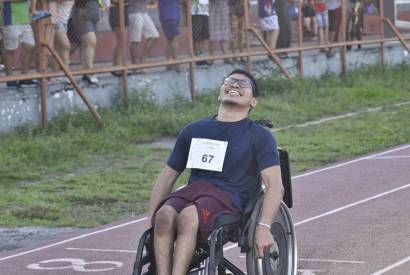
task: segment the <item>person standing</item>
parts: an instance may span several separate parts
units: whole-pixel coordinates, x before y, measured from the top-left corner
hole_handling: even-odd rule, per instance
[[[326,0],[315,0],[314,7],[315,5],[316,19],[318,27],[319,45],[324,45],[329,43],[329,22],[328,11],[326,3]],[[326,49],[322,48],[321,47],[320,52],[327,52]]]
[[[260,23],[261,29],[265,34],[267,43],[270,49],[273,50],[276,48],[277,41],[280,31],[279,27],[278,18],[275,8],[274,9],[275,0],[258,0],[258,14],[260,19]]]
[[[38,11],[48,12],[51,15],[41,20],[44,25],[43,29],[44,33],[38,35],[42,35],[45,40],[44,40],[50,47],[54,49],[55,25],[57,23],[58,15],[58,5],[57,0],[31,0],[30,11],[33,15],[38,13]],[[51,53],[47,49],[45,52],[46,57],[45,60],[45,68],[49,67],[54,67],[54,60]],[[37,23],[33,28],[37,28]],[[36,39],[40,39],[37,36]]]
[[[117,43],[114,49],[113,56],[113,65],[116,66],[120,65],[124,65],[121,54],[121,48],[124,54],[125,42],[125,33],[124,35],[124,39],[121,39],[120,24],[120,13],[119,0],[111,0],[111,5],[107,8],[109,11],[109,23],[111,28],[115,35]],[[128,0],[124,0],[124,24],[126,28],[129,24],[128,15],[129,2]],[[115,72],[114,75],[118,75]]]
[[[230,21],[230,27],[232,35],[231,46],[232,53],[235,53],[237,51],[242,54],[244,47],[244,35],[246,31],[245,29],[244,12],[244,0],[229,0],[228,4],[230,9],[229,15]],[[246,61],[242,56],[239,60],[242,62]]]
[[[209,14],[210,36],[211,43],[210,46],[210,54],[213,55],[217,46],[220,46],[223,55],[228,53],[228,43],[231,39],[230,27],[229,18],[229,8],[227,0],[210,0],[209,5]],[[232,64],[231,60],[227,58],[224,58],[224,64]]]
[[[69,40],[72,45],[70,50],[71,54],[79,48],[81,48],[84,54],[83,65],[83,69],[92,69],[94,65],[95,50],[97,41],[96,33],[97,29],[97,25],[99,18],[100,9],[98,0],[75,0],[70,17],[68,21],[67,32]],[[98,78],[90,74],[85,74],[82,79],[90,84],[98,84]]]
[[[210,36],[209,29],[209,0],[193,0],[191,9],[192,23],[192,32],[194,51],[196,56],[204,56],[205,52],[209,50],[209,40]],[[198,61],[195,65],[202,66],[207,66],[211,64],[206,61]]]
[[[54,48],[65,65],[69,65],[70,49],[70,42],[67,36],[67,24],[72,8],[74,4],[74,0],[58,0],[58,12],[57,21],[55,25]],[[58,68],[57,64],[55,64],[55,68]]]
[[[180,9],[178,0],[158,0],[158,7],[159,17],[162,27],[164,33],[166,38],[166,60],[177,60],[178,45],[178,41],[177,39],[180,33],[179,25],[181,17],[180,16]],[[176,65],[171,65],[167,66],[167,69],[173,69],[179,72],[180,68],[178,64]]]
[[[35,42],[33,32],[30,25],[29,0],[17,1],[2,1],[1,6],[1,26],[4,50],[4,62],[6,75],[13,75],[13,60],[14,54],[18,47],[22,46],[21,59],[21,74],[27,74],[34,58]],[[8,81],[6,84],[7,87],[13,88],[34,86],[38,85],[37,81],[31,80],[22,80],[20,81]]]
[[[314,0],[303,0],[302,7],[303,22],[306,29],[309,34],[309,35],[313,35],[313,37],[317,37],[317,26],[316,22],[314,4]]]
[[[148,55],[154,43],[159,37],[159,33],[147,11],[146,6],[146,0],[130,0],[129,13],[129,23],[130,43],[131,41],[130,50],[132,63],[136,64],[144,62],[145,57]],[[142,37],[146,38],[145,39],[145,44],[141,46]]]

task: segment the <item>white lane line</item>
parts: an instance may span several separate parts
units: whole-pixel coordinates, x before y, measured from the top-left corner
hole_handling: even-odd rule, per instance
[[[85,234],[62,241],[48,245],[34,249],[26,251],[16,254],[0,258],[0,262],[9,259],[17,257],[35,252],[39,251],[69,242],[87,237],[101,233],[109,231],[123,227],[133,224],[141,222],[147,220],[147,216],[139,219],[122,224],[121,224],[103,229]]]
[[[369,158],[369,160],[378,159],[397,159],[406,158],[410,158],[410,156],[385,156],[383,157],[377,157]]]
[[[302,174],[297,176],[292,177],[293,180],[322,172],[333,169],[341,167],[355,163],[364,160],[371,158],[377,157],[382,155],[394,152],[405,149],[410,148],[410,145],[406,145],[397,148],[382,152],[374,154],[369,155],[361,158],[346,162],[331,166],[305,173]]]
[[[371,274],[372,275],[380,275],[385,273],[405,263],[409,261],[410,261],[410,256],[408,257],[403,259],[381,270],[377,271],[376,272]]]
[[[52,247],[86,237],[101,233],[119,228],[126,226],[143,221],[147,219],[147,217],[143,217],[143,218],[133,221],[118,225],[113,227],[109,227],[102,230],[100,230],[72,238],[59,242],[45,246],[23,252],[5,257],[0,258],[0,262],[9,259],[17,257],[39,251]],[[355,163],[359,161],[389,153],[397,151],[408,148],[410,148],[410,144],[382,152],[370,155],[365,157],[328,167],[301,174],[297,176],[292,177],[292,179],[295,179],[315,174],[332,169]]]
[[[104,249],[99,249],[77,248],[72,248],[70,247],[65,249],[69,250],[84,251],[107,252],[111,252],[128,253],[135,253],[138,251],[136,250],[122,250]]]
[[[403,189],[408,188],[410,187],[410,184],[406,184],[406,185],[392,189],[390,190],[362,200],[349,204],[327,212],[321,214],[301,221],[295,223],[294,226],[298,226],[307,223],[321,218],[341,211],[351,207],[356,206],[381,197],[384,196],[388,195],[392,193],[397,192]]]
[[[366,262],[360,261],[352,261],[340,260],[336,260],[320,259],[298,259],[298,261],[304,261],[321,262],[330,262],[339,263],[356,264],[366,264]]]
[[[367,198],[357,202],[349,204],[344,206],[324,213],[295,223],[294,224],[295,227],[304,224],[321,218],[338,212],[357,205],[362,204],[371,200],[373,200],[381,197],[401,190],[410,187],[410,183],[406,185],[402,186],[388,191],[383,193],[378,194],[374,196]],[[224,247],[224,251],[234,248],[234,247],[238,245],[232,245],[225,248]]]

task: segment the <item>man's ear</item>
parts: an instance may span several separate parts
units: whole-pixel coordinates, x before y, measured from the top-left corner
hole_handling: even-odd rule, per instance
[[[256,98],[254,97],[253,97],[251,102],[251,106],[252,108],[256,107],[257,103],[258,103]]]

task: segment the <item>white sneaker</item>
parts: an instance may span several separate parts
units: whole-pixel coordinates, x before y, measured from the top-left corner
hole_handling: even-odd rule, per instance
[[[86,81],[90,84],[98,84],[99,80],[98,82],[98,78],[92,75],[84,75],[82,79]]]

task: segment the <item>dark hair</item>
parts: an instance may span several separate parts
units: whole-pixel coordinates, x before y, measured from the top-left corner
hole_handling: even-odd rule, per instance
[[[251,82],[252,89],[252,93],[254,97],[258,97],[258,90],[257,83],[254,77],[247,71],[240,69],[236,69],[232,71],[228,76],[230,76],[234,74],[241,74],[247,77]]]

